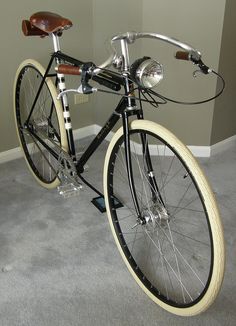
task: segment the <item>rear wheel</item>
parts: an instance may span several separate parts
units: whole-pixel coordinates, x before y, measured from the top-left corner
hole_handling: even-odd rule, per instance
[[[144,121],[132,121],[130,129],[133,175],[142,219],[137,217],[129,187],[127,175],[122,127],[114,136],[109,146],[106,157],[104,172],[104,189],[107,212],[114,237],[119,250],[129,270],[139,285],[151,298],[155,302],[170,312],[180,315],[194,315],[206,310],[214,300],[220,288],[224,272],[224,247],[222,227],[214,197],[202,172],[189,150],[172,134],[164,128],[152,122]],[[153,169],[147,172],[147,162],[145,155],[149,150]],[[116,209],[114,197],[123,203],[123,208]],[[156,186],[154,187],[150,180],[155,177]],[[142,146],[142,140],[146,141]]]
[[[37,93],[45,72],[44,68],[36,61],[30,59],[23,62],[19,67],[16,74],[14,88],[14,108],[16,127],[21,146],[23,150],[25,158],[32,173],[38,182],[43,186],[47,188],[53,188],[59,185],[60,182],[57,176],[58,172],[58,161],[51,151],[57,147],[61,147],[68,152],[68,146],[61,103],[57,98],[57,93],[54,84],[50,78],[46,78],[31,115],[29,119],[28,118]]]

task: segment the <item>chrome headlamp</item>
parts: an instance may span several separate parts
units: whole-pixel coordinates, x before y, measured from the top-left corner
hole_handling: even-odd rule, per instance
[[[158,62],[154,60],[149,57],[144,57],[140,59],[138,59],[131,65],[130,70],[130,75],[133,80],[140,86],[143,88],[152,88],[156,86],[163,78],[163,66]]]

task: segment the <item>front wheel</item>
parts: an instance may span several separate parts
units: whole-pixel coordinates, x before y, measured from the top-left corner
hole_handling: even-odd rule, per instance
[[[142,120],[135,120],[130,125],[130,134],[131,156],[134,182],[142,219],[137,217],[129,187],[126,169],[123,129],[119,129],[112,139],[107,152],[104,169],[104,190],[106,206],[110,225],[118,248],[130,272],[140,286],[152,300],[171,313],[188,316],[198,314],[207,309],[217,296],[223,279],[224,271],[224,243],[222,227],[214,197],[211,191],[203,173],[190,152],[176,137],[163,127],[153,122]],[[123,204],[123,208],[116,208],[114,196]]]

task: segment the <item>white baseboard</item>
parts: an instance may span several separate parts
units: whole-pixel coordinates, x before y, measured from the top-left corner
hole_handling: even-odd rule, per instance
[[[73,131],[74,139],[76,140],[85,138],[91,136],[95,135],[100,131],[101,127],[97,125],[93,124],[95,125],[92,125],[80,128]],[[23,157],[23,153],[21,148],[20,146],[16,148],[15,148],[2,152],[0,152],[0,164],[3,163],[17,159]],[[112,139],[111,138],[111,137],[107,139],[108,140]]]
[[[194,156],[199,157],[210,157],[211,153],[211,147],[209,146],[188,146],[188,147],[193,154]],[[109,142],[114,134],[114,132],[110,132],[106,138]],[[101,130],[101,126],[97,125],[95,125],[96,134]],[[141,154],[141,150],[140,148],[140,152]],[[160,151],[161,153],[161,150]]]
[[[96,125],[92,125],[84,127],[74,130],[73,133],[74,139],[76,140],[85,138],[89,136],[95,135],[99,130],[97,132],[97,128],[98,126]]]
[[[0,154],[0,164],[3,163],[17,159],[22,157],[23,155],[22,151],[20,147],[18,147],[16,148],[2,152]]]
[[[236,142],[236,135],[211,146],[188,146],[188,147],[195,157],[209,157],[213,154],[219,153],[223,150],[230,148],[231,145]],[[101,126],[95,124],[93,125],[92,125],[81,128],[78,129],[73,132],[75,140],[82,139],[91,136],[95,135],[101,130]],[[0,164],[3,163],[20,158],[23,156],[22,152],[20,147],[18,147],[13,149],[6,151],[0,153]],[[106,138],[106,140],[110,141],[114,133],[115,132],[110,132]]]
[[[211,155],[211,146],[197,146],[189,145],[187,146],[192,153],[195,157],[210,157]]]

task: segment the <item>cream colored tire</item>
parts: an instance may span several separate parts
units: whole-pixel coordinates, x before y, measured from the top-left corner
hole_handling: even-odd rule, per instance
[[[112,178],[112,182],[114,177],[115,170],[111,172],[111,166],[116,164],[114,160],[119,161],[118,158],[114,159],[114,149],[123,135],[123,128],[120,128],[113,137],[109,145],[105,159],[104,170],[104,191],[106,208],[109,221],[116,244],[128,269],[138,284],[153,301],[166,310],[176,315],[189,316],[198,314],[206,310],[214,301],[220,289],[223,280],[225,261],[225,256],[223,232],[217,206],[212,192],[202,170],[191,153],[185,145],[175,137],[172,133],[162,126],[150,121],[142,120],[136,120],[130,123],[130,128],[131,132],[137,130],[156,135],[162,139],[173,148],[175,152],[179,155],[188,168],[196,183],[203,200],[208,217],[211,232],[214,255],[212,259],[212,270],[206,292],[192,305],[173,305],[155,295],[144,283],[141,277],[137,276],[135,269],[130,263],[130,259],[125,252],[123,247],[128,246],[123,241],[118,234],[122,229],[121,227],[117,228],[118,221],[115,214],[124,214],[122,213],[113,213],[117,211],[112,207],[110,193],[108,189]],[[127,232],[134,232],[133,230],[138,230],[137,234],[141,233],[140,229],[144,226],[139,226],[140,228],[134,226],[133,229],[129,228]],[[122,217],[125,222],[119,221],[119,223],[123,223],[128,225],[129,221]],[[125,178],[124,173],[120,173],[120,178]],[[113,190],[115,183],[110,186]],[[115,192],[118,199],[122,201]],[[124,202],[126,195],[123,195]],[[123,234],[123,237],[129,237],[127,236]],[[136,224],[134,219],[133,225]],[[119,211],[122,212],[122,207]],[[125,194],[126,189],[123,190]],[[109,176],[112,173],[112,177]]]
[[[30,154],[27,154],[27,149],[25,149],[23,144],[24,140],[19,129],[19,104],[20,100],[19,99],[21,95],[20,93],[21,91],[20,87],[24,76],[24,70],[28,70],[25,68],[28,67],[33,70],[31,71],[36,71],[40,73],[40,78],[45,74],[45,70],[41,64],[36,61],[32,59],[27,59],[21,63],[17,70],[15,77],[13,95],[15,122],[18,136],[20,144],[24,154],[25,159],[30,170],[37,181],[40,185],[46,188],[51,189],[57,187],[60,183],[60,182],[57,176],[47,182],[37,174],[37,170],[34,166],[30,161]],[[57,119],[58,123],[58,130],[60,134],[60,146],[66,151],[68,151],[68,145],[64,122],[62,106],[60,100],[57,99],[57,93],[56,89],[52,80],[48,77],[45,82],[45,88],[46,90],[53,100],[55,111],[55,115]],[[35,93],[37,91],[35,89],[31,90],[29,86],[28,88],[23,96],[26,98],[28,93],[30,97],[31,92]],[[32,88],[35,86],[31,84]]]

